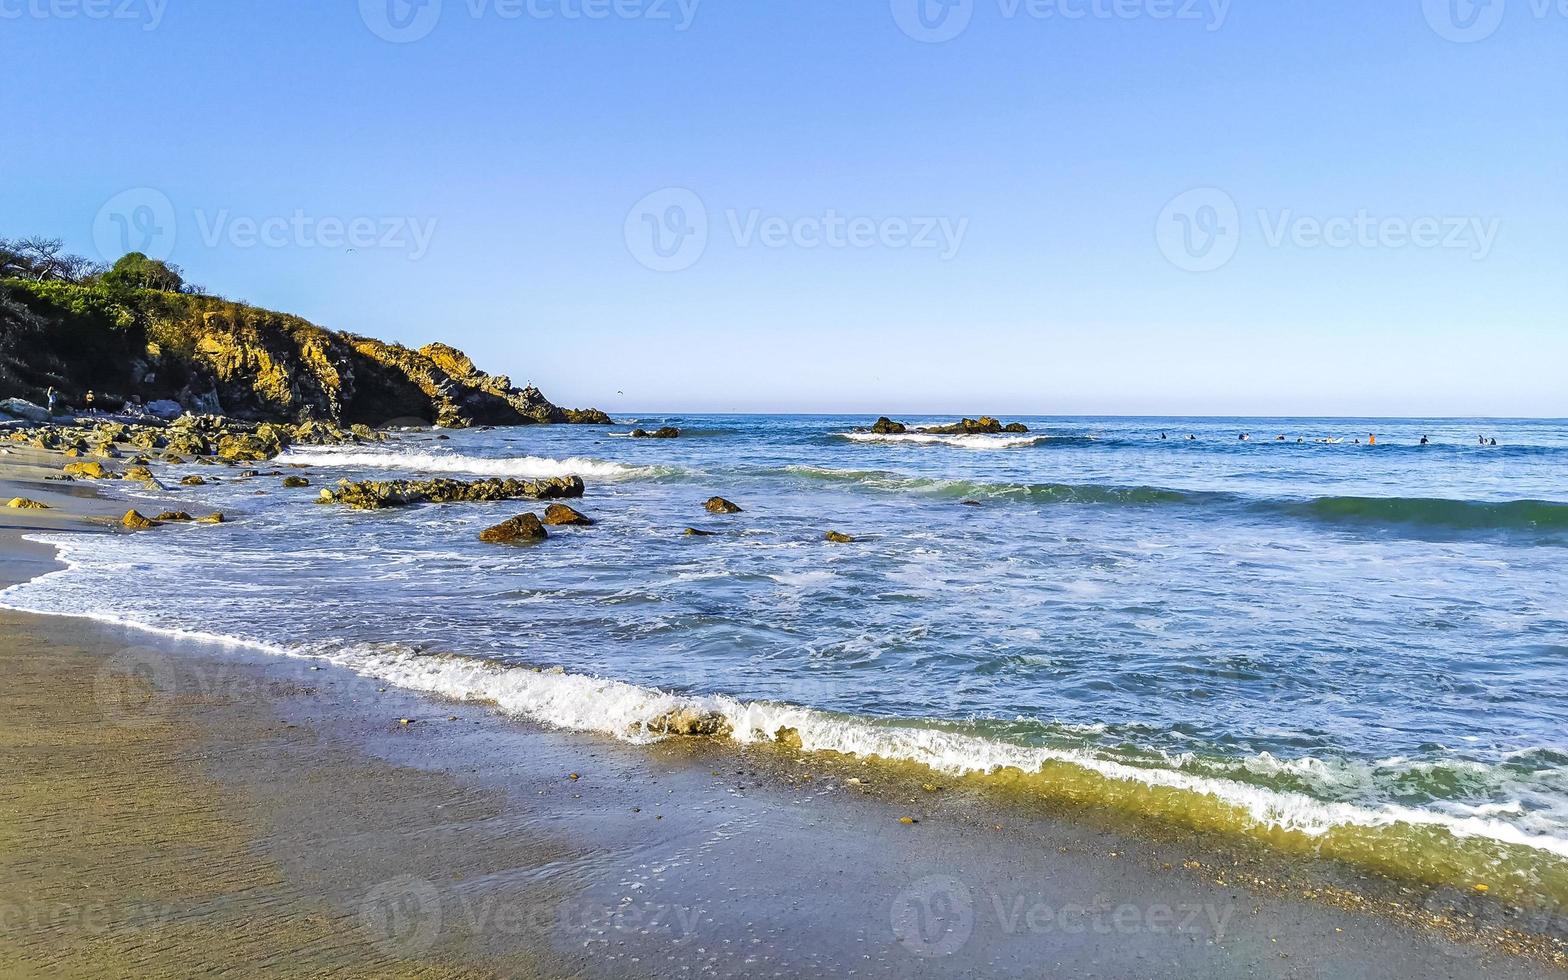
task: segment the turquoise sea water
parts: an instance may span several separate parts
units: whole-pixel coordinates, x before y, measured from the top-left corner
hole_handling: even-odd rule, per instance
[[[186,510],[223,509],[234,522],[87,542],[59,537],[71,569],[4,593],[4,604],[230,636],[345,664],[423,690],[488,700],[540,721],[638,739],[671,704],[722,712],[743,739],[795,727],[808,747],[914,759],[950,772],[1078,767],[1116,783],[1169,788],[1222,808],[1241,822],[1321,839],[1343,828],[1416,828],[1465,843],[1504,846],[1521,882],[1556,882],[1568,837],[1568,421],[1025,418],[1029,436],[872,437],[867,417],[645,416],[612,427],[402,433],[385,445],[291,452],[317,485],[345,477],[582,475],[594,528],[557,528],[543,545],[508,549],[478,543],[478,530],[535,506],[522,502],[361,513],[313,504],[315,490],[283,491],[274,477],[173,490]],[[630,440],[630,426],[681,426],[678,441]],[[701,507],[715,493],[737,501],[744,513],[719,518]],[[857,536],[849,546],[822,541],[829,528]],[[564,675],[505,667],[564,667]]]

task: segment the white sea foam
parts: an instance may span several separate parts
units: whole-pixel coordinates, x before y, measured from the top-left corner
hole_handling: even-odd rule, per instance
[[[1117,779],[1205,794],[1245,811],[1260,824],[1318,835],[1340,826],[1390,826],[1398,823],[1442,827],[1458,836],[1484,837],[1568,857],[1568,839],[1530,832],[1486,814],[1458,815],[1393,804],[1374,807],[1319,800],[1301,793],[1281,791],[1180,771],[1127,765],[1084,750],[1024,746],[942,729],[890,724],[785,704],[740,701],[726,696],[688,697],[601,678],[506,667],[473,658],[429,656],[357,647],[331,656],[335,663],[404,687],[462,700],[492,703],[505,712],[563,728],[597,732],[636,742],[655,741],[654,724],[673,710],[722,715],[732,727],[732,737],[739,742],[770,742],[781,728],[794,729],[804,749],[918,762],[951,776],[1011,769],[1035,773],[1049,762],[1064,762]]]
[[[837,577],[833,572],[822,570],[815,570],[797,573],[779,573],[768,575],[772,580],[782,585],[798,588],[811,588],[824,587],[836,581]]]
[[[588,479],[613,480],[644,478],[661,475],[664,470],[657,467],[638,467],[612,461],[581,457],[562,459],[532,456],[491,458],[444,453],[324,447],[295,447],[276,458],[279,464],[304,464],[327,467],[397,470],[439,474],[453,474],[524,479],[539,479],[575,475]]]
[[[744,701],[721,695],[693,697],[594,676],[505,665],[472,657],[423,654],[406,648],[378,645],[283,648],[206,633],[156,627],[98,612],[64,611],[70,615],[139,628],[162,635],[243,646],[293,657],[321,660],[404,688],[462,701],[493,705],[503,713],[564,729],[598,733],[639,744],[659,740],[658,721],[676,710],[723,717],[737,743],[768,742],[786,727],[799,735],[802,749],[921,763],[950,776],[1014,769],[1033,774],[1050,762],[1068,763],[1110,778],[1206,795],[1244,811],[1260,825],[1319,835],[1341,826],[1385,827],[1400,824],[1440,827],[1459,837],[1481,837],[1568,857],[1568,841],[1553,827],[1537,834],[1499,818],[1508,808],[1442,812],[1395,804],[1373,806],[1320,800],[1299,792],[1282,791],[1180,770],[1130,765],[1089,750],[1021,745],[939,728],[843,715],[782,703]],[[37,601],[48,592],[8,590],[0,593],[0,606],[44,613],[63,613]]]
[[[841,433],[842,438],[863,443],[908,444],[938,444],[977,450],[995,450],[1026,447],[1047,441],[1049,437],[1042,435],[969,434],[944,434],[924,433],[884,434],[864,432]]]
[[[1568,841],[1559,822],[1546,814],[1521,814],[1513,801],[1491,806],[1436,804],[1432,809],[1392,803],[1357,803],[1319,799],[1301,792],[1272,789],[1187,768],[1188,755],[1166,756],[1166,767],[1136,765],[1106,757],[1102,750],[1023,745],[910,720],[893,722],[774,702],[749,702],[723,695],[691,696],[596,676],[511,666],[473,657],[430,654],[387,644],[283,646],[198,631],[149,624],[98,609],[60,603],[50,580],[76,569],[75,540],[33,535],[29,539],[60,545],[69,567],[0,593],[0,607],[92,619],[184,640],[237,646],[283,656],[324,661],[414,691],[494,706],[505,714],[564,729],[597,733],[640,744],[661,739],[658,722],[675,711],[723,717],[735,742],[758,743],[773,740],[781,729],[793,729],[805,750],[915,762],[951,776],[1011,769],[1034,774],[1050,763],[1066,763],[1117,780],[1204,795],[1234,807],[1261,825],[1320,835],[1341,826],[1387,827],[1399,824],[1442,828],[1459,837],[1484,838],[1568,858]],[[1282,760],[1262,754],[1244,766],[1256,773],[1282,771],[1323,778],[1325,765],[1314,759]]]

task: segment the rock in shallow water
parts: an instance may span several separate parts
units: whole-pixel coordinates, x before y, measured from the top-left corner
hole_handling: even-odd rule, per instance
[[[310,481],[306,478],[298,476],[288,476],[283,479],[282,484],[283,488],[302,488],[310,486]]]
[[[527,498],[543,500],[580,498],[586,489],[580,477],[568,476],[531,481],[508,479],[492,479],[469,482],[445,479],[422,481],[365,481],[354,484],[344,480],[335,489],[322,489],[319,503],[338,503],[359,509],[369,510],[426,503],[485,502]]]
[[[149,519],[134,509],[127,512],[122,519],[121,523],[125,528],[136,530],[150,529],[160,526],[158,522]]]
[[[727,734],[733,729],[729,720],[717,712],[703,712],[693,708],[682,708],[672,710],[649,722],[647,726],[649,733],[684,736],[714,736]]]
[[[547,525],[558,526],[590,526],[595,522],[568,505],[553,503],[546,508],[543,523]]]
[[[480,535],[480,540],[487,543],[507,544],[532,542],[545,540],[549,535],[537,516],[532,513],[526,513],[483,531]]]
[[[717,514],[733,514],[742,512],[742,508],[725,498],[715,496],[707,501],[704,506],[709,512]]]
[[[38,501],[20,497],[10,499],[7,505],[10,509],[50,509],[49,506]]]
[[[833,530],[829,530],[825,535],[825,540],[834,543],[854,543],[856,539],[852,536],[844,533]]]
[[[879,418],[873,426],[871,431],[876,434],[903,434],[907,431],[904,423],[894,421],[885,416]]]

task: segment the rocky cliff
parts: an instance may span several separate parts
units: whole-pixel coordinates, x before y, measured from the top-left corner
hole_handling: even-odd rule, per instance
[[[610,419],[599,411],[563,409],[549,402],[537,388],[514,388],[508,378],[484,373],[462,352],[439,343],[416,350],[358,335],[328,330],[292,316],[214,297],[153,290],[110,290],[97,286],[0,280],[0,398],[19,397],[40,403],[51,385],[76,405],[88,389],[96,392],[101,404],[112,405],[135,395],[147,403],[172,399],[188,410],[260,421],[324,420],[341,425],[437,424],[451,426],[556,423],[608,424]]]

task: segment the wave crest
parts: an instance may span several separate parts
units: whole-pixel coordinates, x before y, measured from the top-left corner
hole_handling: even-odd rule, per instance
[[[277,458],[277,463],[349,468],[381,469],[524,479],[539,479],[573,475],[602,480],[619,480],[660,477],[674,472],[672,467],[638,466],[586,457],[559,459],[531,456],[494,458],[418,451],[369,451],[355,448],[301,447],[290,449]]]
[[[1047,441],[1050,437],[1041,435],[942,434],[924,433],[886,434],[862,432],[840,433],[840,437],[850,441],[863,443],[902,444],[939,444],[968,449],[983,450],[995,450],[1028,447]]]

